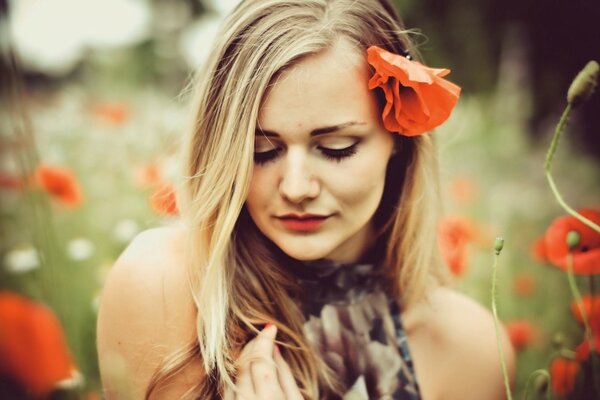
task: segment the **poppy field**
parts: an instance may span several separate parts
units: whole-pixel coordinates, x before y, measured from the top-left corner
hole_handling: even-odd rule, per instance
[[[103,283],[117,257],[140,231],[175,222],[178,212],[174,188],[180,177],[179,145],[189,120],[189,66],[182,61],[172,66],[175,17],[166,12],[161,31],[125,47],[103,48],[85,56],[68,72],[29,73],[23,60],[6,61],[2,77],[0,171],[0,392],[1,399],[101,399],[101,388],[95,346],[95,322]],[[580,113],[590,102],[577,98],[548,162],[549,151],[562,110],[546,115],[547,128],[533,141],[528,123],[532,93],[521,66],[510,53],[503,59],[496,85],[488,92],[463,92],[452,117],[433,133],[438,143],[444,215],[438,229],[439,247],[452,279],[451,285],[491,309],[494,296],[499,319],[507,330],[517,355],[517,375],[510,392],[513,399],[600,399],[600,212],[600,171],[597,160],[583,153],[573,140]],[[493,243],[498,236],[504,239],[503,249],[496,256]],[[577,211],[585,221],[567,212],[560,201]],[[568,87],[560,87],[566,108]]]

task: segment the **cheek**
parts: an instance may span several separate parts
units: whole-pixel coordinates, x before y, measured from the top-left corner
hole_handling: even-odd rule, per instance
[[[248,194],[246,200],[246,205],[251,214],[253,214],[267,206],[272,198],[275,182],[274,172],[269,167],[255,167],[252,174]]]
[[[355,206],[369,206],[369,208],[375,208],[379,203],[383,190],[385,182],[385,175],[387,164],[387,159],[384,155],[378,158],[368,157],[357,158],[353,163],[346,166],[343,170],[343,175],[330,182],[332,194],[348,207]]]

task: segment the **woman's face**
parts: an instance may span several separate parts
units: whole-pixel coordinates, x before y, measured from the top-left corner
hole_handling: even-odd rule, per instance
[[[383,192],[387,165],[394,148],[392,135],[382,127],[375,94],[367,88],[369,72],[365,57],[342,40],[332,48],[303,60],[280,75],[265,97],[259,116],[255,142],[255,162],[250,189],[246,202],[247,210],[260,231],[288,255],[299,260],[329,259],[348,262],[357,260],[371,244],[374,238],[371,220],[379,205]]]

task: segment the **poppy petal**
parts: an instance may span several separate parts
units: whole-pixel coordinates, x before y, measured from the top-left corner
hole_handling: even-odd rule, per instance
[[[372,46],[367,49],[367,61],[376,70],[369,82],[368,89],[382,88],[386,101],[382,115],[384,127],[391,132],[395,132],[405,136],[414,136],[422,134],[438,126],[448,119],[458,99],[461,89],[456,85],[442,78],[451,71],[444,69],[429,68],[416,61],[409,60],[405,57],[391,53],[376,46]]]

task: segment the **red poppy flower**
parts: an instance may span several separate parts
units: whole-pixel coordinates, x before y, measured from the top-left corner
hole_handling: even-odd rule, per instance
[[[464,178],[456,178],[451,181],[450,186],[450,193],[453,199],[458,202],[463,203],[467,203],[472,201],[475,197],[475,192],[476,192],[474,184],[470,179]]]
[[[136,185],[143,188],[147,188],[160,185],[162,182],[161,174],[159,165],[156,163],[150,163],[145,165],[141,165],[136,168],[134,172],[133,178]]]
[[[571,231],[575,231],[579,233],[580,237],[580,243],[572,250],[573,258],[573,270],[575,274],[584,275],[590,275],[600,273],[600,234],[570,215],[555,219],[545,233],[545,241],[546,253],[550,262],[561,269],[567,270],[567,255],[569,251],[566,241],[567,234]],[[590,209],[586,209],[578,211],[584,216],[594,222],[600,224],[600,212]]]
[[[122,124],[129,118],[130,114],[130,109],[126,104],[122,103],[104,103],[95,105],[91,108],[92,114],[99,120],[107,124],[116,126]]]
[[[82,203],[83,197],[81,189],[72,171],[64,167],[45,165],[39,165],[36,171],[36,178],[38,185],[51,195],[55,199],[65,206],[73,208],[78,206]]]
[[[553,391],[558,395],[565,396],[572,392],[575,386],[577,376],[582,368],[577,361],[564,358],[555,358],[552,362],[550,366],[551,383]]]
[[[576,352],[578,360],[583,361],[588,358],[593,345],[596,352],[600,352],[600,295],[593,296],[587,295],[582,298],[582,305],[588,320],[592,336],[589,340],[585,337],[583,342],[577,347]],[[583,324],[583,317],[580,309],[577,303],[574,301],[571,305],[571,310],[576,320]]]
[[[172,184],[166,183],[157,188],[151,196],[150,199],[150,204],[152,208],[156,213],[166,215],[177,215],[178,211],[175,190]]]
[[[381,88],[385,95],[386,103],[382,115],[384,126],[389,132],[396,132],[405,136],[415,136],[427,132],[443,123],[448,118],[458,99],[460,92],[460,87],[442,78],[450,72],[448,69],[437,69],[427,67],[416,61],[410,60],[403,56],[392,53],[376,46],[372,46],[367,49],[367,62],[374,67],[375,71],[368,84],[369,89]]]
[[[441,219],[438,229],[438,237],[440,250],[443,258],[449,267],[451,272],[456,276],[460,276],[464,274],[468,261],[467,245],[474,239],[474,228],[472,223],[466,218],[457,216],[449,216]]]
[[[514,277],[513,284],[513,289],[515,293],[518,297],[528,297],[534,294],[536,289],[536,281],[534,277],[530,274],[526,272],[520,272]]]
[[[43,396],[49,393],[59,381],[70,378],[74,370],[74,365],[68,350],[66,343],[59,321],[49,308],[14,293],[4,291],[0,293],[0,371],[8,376],[36,395]]]
[[[534,325],[530,321],[526,320],[513,320],[505,323],[505,327],[507,331],[510,340],[513,346],[517,351],[522,350],[530,345],[535,339],[537,335],[537,331]]]

